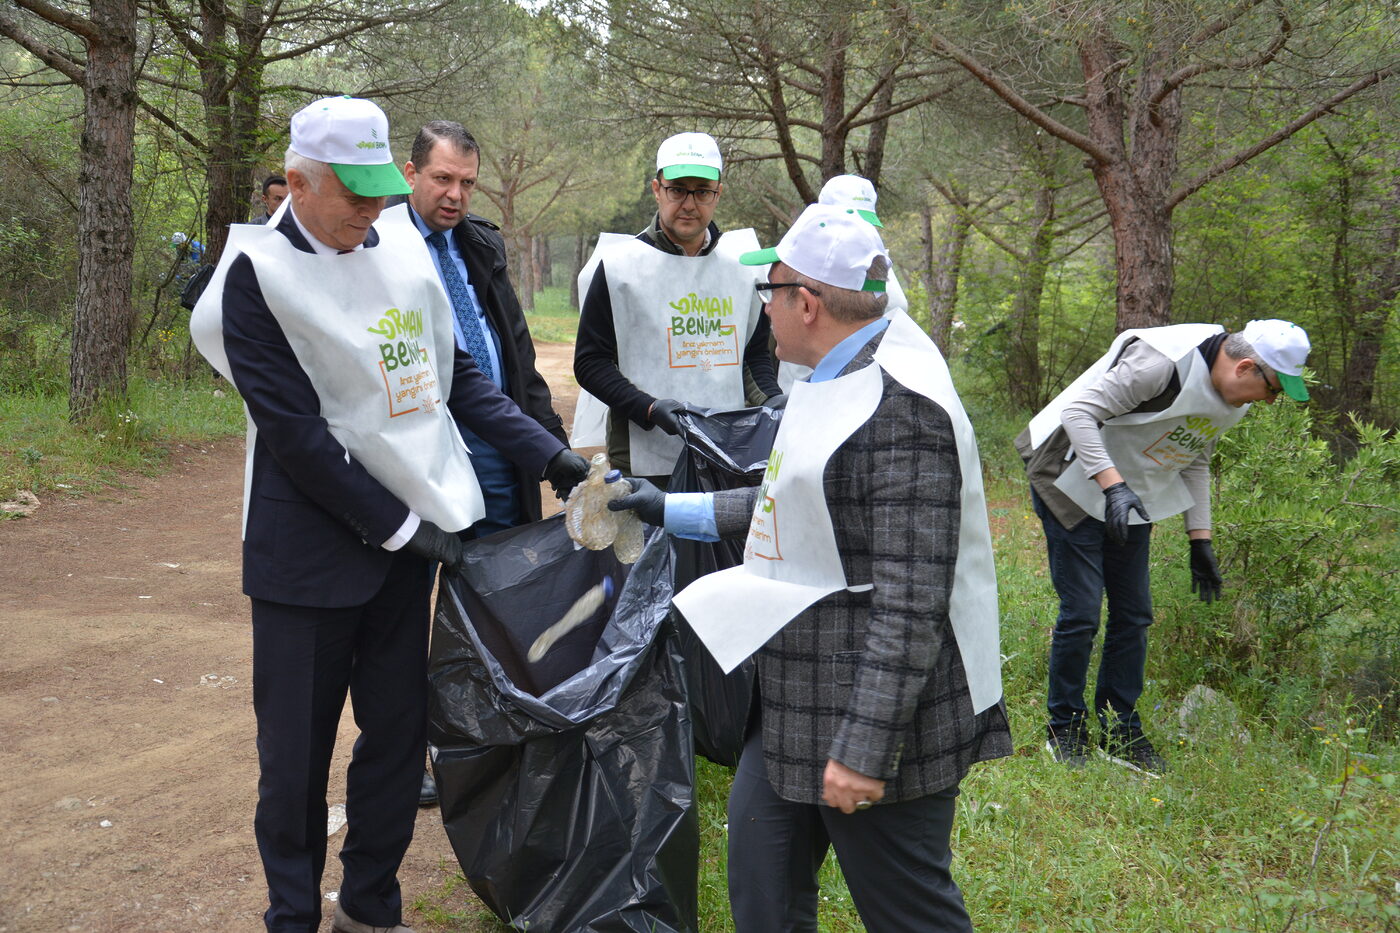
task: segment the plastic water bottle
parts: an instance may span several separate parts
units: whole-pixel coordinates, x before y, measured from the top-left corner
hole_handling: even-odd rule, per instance
[[[565,507],[565,520],[566,528],[572,540],[589,550],[601,550],[611,545],[617,534],[617,514],[607,510],[608,493],[603,480],[610,467],[606,453],[598,453],[592,457],[586,479],[576,487],[567,500]]]
[[[538,663],[558,640],[591,618],[603,604],[612,598],[614,591],[614,585],[611,577],[605,577],[602,582],[592,587],[576,600],[563,617],[538,637],[529,650],[526,658],[532,663]]]
[[[625,565],[635,563],[640,557],[643,549],[644,541],[642,522],[635,511],[628,510],[610,513],[616,518],[617,530],[613,545],[618,560]],[[620,482],[622,475],[619,470],[611,470],[605,474],[605,490],[609,500],[626,495],[632,490],[630,484]]]

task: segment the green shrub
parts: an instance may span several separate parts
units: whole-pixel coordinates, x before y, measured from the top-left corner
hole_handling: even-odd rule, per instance
[[[1220,441],[1214,470],[1215,541],[1226,583],[1225,599],[1209,607],[1198,602],[1190,591],[1187,547],[1179,534],[1157,534],[1153,574],[1159,621],[1165,621],[1174,658],[1190,657],[1204,679],[1255,687],[1263,703],[1290,719],[1305,710],[1308,695],[1320,690],[1383,697],[1395,690],[1395,659],[1400,658],[1400,593],[1395,586],[1400,568],[1400,437],[1356,423],[1357,453],[1342,461],[1335,459],[1324,441],[1313,433],[1312,413],[1301,405],[1260,406]]]

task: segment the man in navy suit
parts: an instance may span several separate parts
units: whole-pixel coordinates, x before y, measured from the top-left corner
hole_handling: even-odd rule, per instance
[[[261,771],[255,831],[269,886],[268,930],[311,932],[319,927],[330,760],[347,691],[360,730],[347,776],[347,834],[340,854],[344,870],[332,931],[403,931],[397,868],[412,837],[426,726],[426,657],[432,560],[453,572],[461,563],[460,530],[482,515],[480,493],[451,419],[464,423],[516,465],[566,492],[586,474],[586,463],[521,411],[451,341],[450,313],[420,242],[389,225],[374,228],[386,195],[409,192],[389,153],[387,120],[375,104],[344,97],[319,100],[293,117],[286,167],[291,202],[273,231],[251,235],[242,250],[230,249],[222,298],[222,352],[257,433],[252,445],[244,547],[244,591],[252,598],[254,699]]]

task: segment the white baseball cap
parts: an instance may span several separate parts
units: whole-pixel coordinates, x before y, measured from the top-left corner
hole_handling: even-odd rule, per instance
[[[878,196],[872,183],[867,179],[860,176],[847,174],[833,177],[824,185],[819,195],[818,203],[837,207],[852,211],[865,220],[877,227],[884,227],[874,210]]]
[[[832,286],[858,291],[884,292],[886,285],[884,281],[866,279],[866,273],[877,255],[889,258],[879,234],[871,224],[845,209],[823,204],[814,204],[807,207],[775,247],[741,254],[740,261],[746,265],[762,265],[780,261],[804,276]]]
[[[354,194],[370,197],[410,194],[412,190],[395,164],[390,150],[388,120],[382,110],[371,101],[346,95],[319,99],[292,116],[291,123],[291,148],[304,157],[330,164],[340,181]]]
[[[1304,329],[1290,322],[1275,319],[1250,321],[1242,332],[1243,339],[1248,342],[1263,361],[1277,373],[1282,388],[1288,396],[1298,401],[1308,401],[1309,395],[1301,375],[1310,350],[1310,341]]]
[[[656,167],[664,179],[669,180],[690,177],[719,180],[722,168],[722,160],[716,140],[708,134],[696,132],[688,132],[672,136],[664,141],[658,149]]]

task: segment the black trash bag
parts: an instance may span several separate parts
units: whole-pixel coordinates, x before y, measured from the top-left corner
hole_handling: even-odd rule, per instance
[[[678,414],[686,447],[674,470],[668,487],[671,492],[704,492],[758,485],[761,481],[781,417],[781,411],[765,408],[749,408],[740,410],[699,413],[690,410]],[[685,667],[687,693],[690,699],[696,751],[715,763],[731,767],[737,766],[742,749],[753,696],[754,660],[748,659],[726,675],[680,613],[672,612],[672,623],[677,631]],[[711,543],[673,537],[676,592],[703,575],[742,563],[743,541],[727,540]]]
[[[698,929],[698,826],[694,803],[694,756],[677,640],[667,618],[673,589],[671,555],[664,533],[654,532],[637,565],[620,565],[610,548],[599,552],[575,548],[559,516],[466,544],[466,573],[440,585],[430,657],[429,736],[445,829],[466,878],[477,895],[511,928],[539,933],[692,933]],[[538,665],[525,659],[536,637],[564,615],[580,595],[610,576],[618,589],[593,618],[558,641]]]

